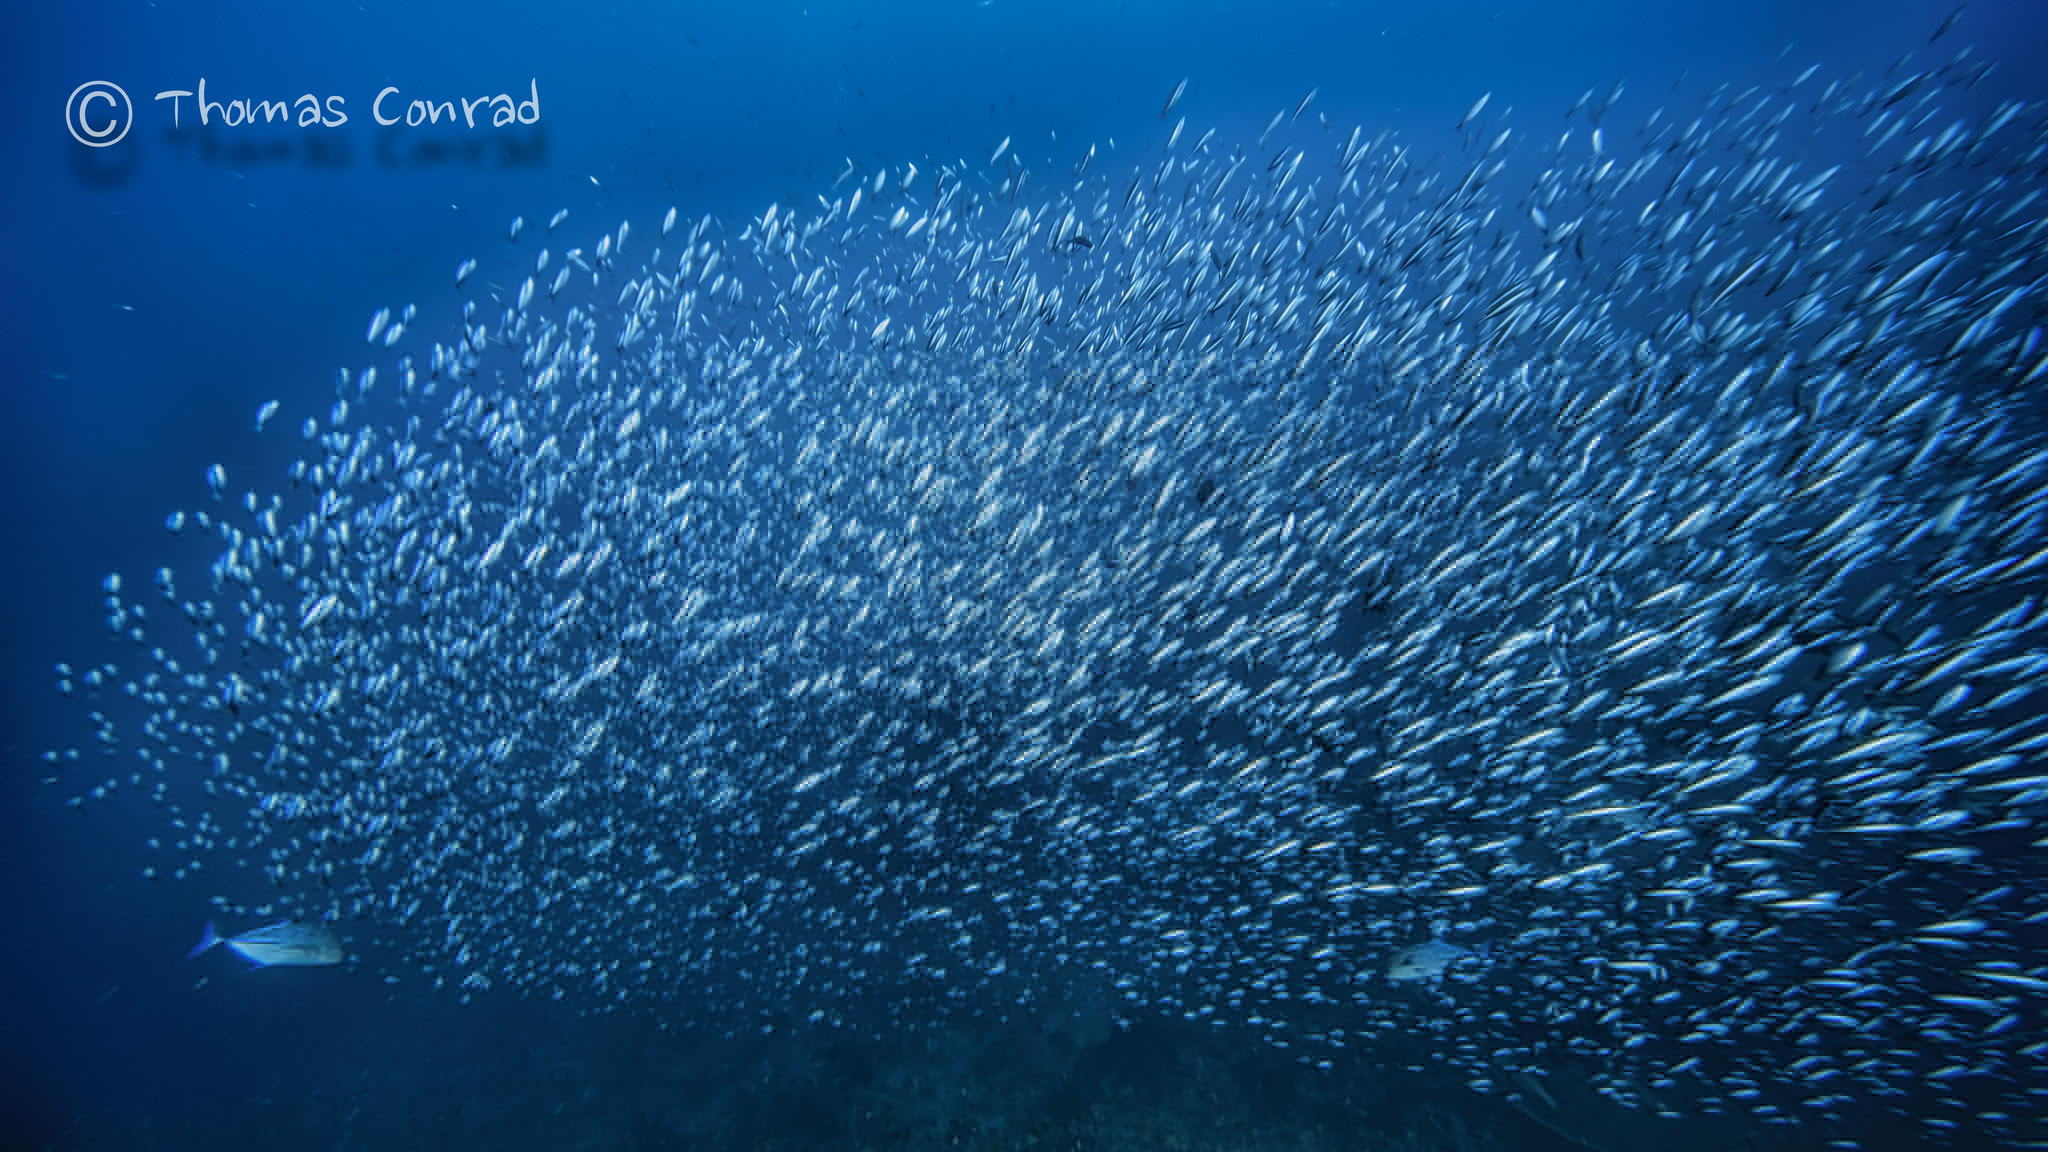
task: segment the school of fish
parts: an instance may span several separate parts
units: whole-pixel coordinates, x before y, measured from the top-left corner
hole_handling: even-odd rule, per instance
[[[110,656],[57,670],[97,737],[49,754],[83,806],[132,790],[164,808],[159,877],[207,886],[224,916],[330,923],[403,977],[704,1018],[830,1022],[880,999],[908,1018],[1099,984],[1132,1012],[1207,1018],[1318,1061],[1386,1034],[1420,1034],[1475,1089],[1513,1097],[1568,1060],[1623,1105],[1805,1129],[1848,1147],[1879,1122],[1923,1140],[2048,1147],[2048,827],[2048,427],[2048,105],[1977,101],[1983,58],[1949,51],[1858,81],[1799,76],[1639,114],[1617,86],[1538,132],[1484,99],[1457,125],[1463,153],[1427,154],[1297,105],[1240,139],[1172,123],[1159,142],[1034,168],[1007,139],[987,162],[890,166],[746,219],[620,224],[576,245],[567,211],[454,274],[462,319],[434,332],[433,307],[383,311],[287,476],[240,488],[216,465],[207,502],[168,524],[219,544],[210,570],[107,580]]]

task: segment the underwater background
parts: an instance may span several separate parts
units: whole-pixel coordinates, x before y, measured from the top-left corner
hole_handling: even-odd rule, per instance
[[[260,5],[159,3],[11,6],[0,18],[4,89],[6,414],[0,421],[0,741],[0,878],[8,911],[0,1146],[28,1148],[1180,1148],[1402,1149],[1733,1148],[2004,1146],[2045,1139],[2042,1054],[1993,1039],[1992,1089],[1934,1080],[1892,1107],[1802,1127],[1719,1108],[1672,1121],[1614,1102],[1586,1070],[1561,1065],[1540,1101],[1475,1090],[1468,1041],[1427,1027],[1384,1029],[1306,1060],[1264,1031],[1189,1019],[1200,993],[1167,991],[1139,1004],[1084,982],[902,1002],[888,984],[835,999],[829,1023],[719,1002],[752,982],[680,968],[663,973],[669,995],[616,1007],[600,993],[436,986],[401,928],[341,928],[348,964],[254,969],[222,953],[186,959],[209,919],[234,932],[310,909],[225,917],[220,875],[260,867],[223,846],[196,875],[169,876],[163,813],[138,793],[78,806],[97,780],[44,758],[94,741],[81,699],[53,691],[54,667],[110,660],[103,578],[118,571],[137,589],[166,564],[197,590],[218,547],[196,533],[165,534],[172,509],[207,506],[209,465],[260,491],[283,490],[302,418],[327,415],[337,382],[389,358],[363,340],[373,314],[417,305],[411,340],[455,341],[465,293],[511,297],[558,210],[583,245],[631,220],[635,262],[657,244],[667,210],[738,233],[773,204],[806,211],[884,170],[1003,172],[1002,150],[1033,172],[1021,198],[1057,192],[1091,150],[1109,178],[1155,162],[1175,121],[1251,152],[1276,111],[1342,142],[1352,125],[1402,141],[1418,170],[1463,175],[1461,119],[1488,93],[1485,113],[1546,149],[1586,90],[1690,120],[1712,89],[1783,89],[1805,69],[1883,97],[1910,52],[1936,67],[1966,43],[1992,71],[1949,96],[1951,116],[1978,122],[2023,101],[2013,132],[2037,132],[2048,81],[2048,19],[2036,3],[1976,0],[1930,45],[1958,9],[1946,0],[1673,3],[917,2]],[[386,85],[408,99],[537,94],[538,123],[501,129],[377,128],[369,109]],[[350,121],[334,128],[196,126],[155,93],[198,88],[215,100],[342,96]],[[561,963],[631,960],[622,937],[571,930],[481,910],[482,934]],[[113,147],[88,148],[65,129],[67,96],[94,79],[118,83],[134,102],[133,131]],[[1415,1022],[1456,1015],[1456,986],[1380,986]],[[2037,1031],[2037,991],[2012,983],[1989,1013],[1958,1009],[1974,1028],[2006,1006]],[[1506,948],[1477,952],[1470,967],[1549,964]],[[2039,849],[2024,850],[2009,875],[2023,887],[2040,880]],[[1974,174],[2012,186],[2048,179],[2038,168]],[[2005,317],[2022,340],[2039,293]],[[487,850],[476,847],[465,881],[491,874]],[[1957,1118],[1933,1133],[1910,1122],[1919,1112]],[[263,436],[251,427],[268,401],[281,413]],[[1938,1044],[1974,1050],[1962,1024]]]

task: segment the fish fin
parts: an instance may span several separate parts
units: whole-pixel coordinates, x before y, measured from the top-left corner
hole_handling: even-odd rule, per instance
[[[221,940],[217,933],[213,921],[206,922],[200,943],[188,952],[188,960],[195,958],[217,945]]]

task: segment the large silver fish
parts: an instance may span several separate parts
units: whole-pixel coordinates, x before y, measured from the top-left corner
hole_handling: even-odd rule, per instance
[[[219,936],[212,922],[207,923],[200,943],[187,955],[193,959],[218,945],[226,947],[260,967],[281,966],[331,966],[343,963],[344,954],[339,936],[325,925],[291,921],[283,921],[231,937]]]
[[[1385,973],[1387,980],[1398,983],[1431,980],[1441,977],[1446,970],[1461,959],[1475,955],[1474,951],[1440,940],[1435,939],[1403,949],[1390,956],[1386,964]]]

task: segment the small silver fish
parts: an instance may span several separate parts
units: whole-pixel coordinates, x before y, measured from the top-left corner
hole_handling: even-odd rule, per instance
[[[289,921],[283,921],[231,937],[220,937],[211,921],[207,923],[200,943],[187,955],[194,958],[218,945],[223,945],[260,967],[279,966],[330,966],[342,963],[344,956],[340,938],[326,925]]]

